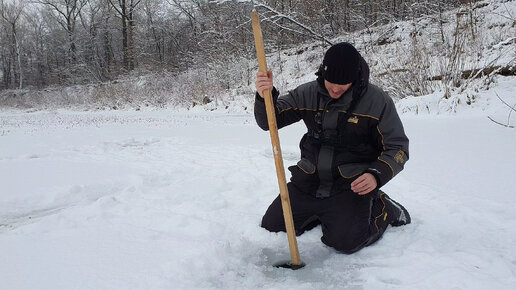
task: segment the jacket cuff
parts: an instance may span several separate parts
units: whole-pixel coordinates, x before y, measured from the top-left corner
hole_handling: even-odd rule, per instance
[[[264,101],[264,99],[260,96],[258,92],[256,92],[255,97],[255,101],[258,101],[263,103]]]
[[[377,188],[384,186],[387,182],[391,180],[393,176],[393,172],[389,165],[379,160],[378,160],[370,164],[370,167],[364,171],[367,173],[371,173],[375,178],[377,182]]]

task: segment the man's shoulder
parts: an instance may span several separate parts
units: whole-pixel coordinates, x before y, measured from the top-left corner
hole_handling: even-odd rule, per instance
[[[317,110],[317,95],[319,87],[316,81],[312,81],[303,84],[292,90],[287,94],[280,97],[278,100],[279,103],[285,103],[289,106],[295,109],[308,110]]]
[[[317,93],[319,89],[319,85],[317,81],[315,80],[299,85],[294,91],[300,96],[305,96],[315,94]]]
[[[366,92],[364,96],[364,98],[370,99],[369,100],[369,101],[374,102],[388,102],[393,99],[384,91],[384,90],[377,86],[373,84],[369,84]]]
[[[393,103],[392,99],[384,90],[377,86],[373,84],[369,84],[367,90],[361,99],[355,111],[356,114],[362,115],[370,117],[374,119],[379,119],[385,107],[386,106]]]

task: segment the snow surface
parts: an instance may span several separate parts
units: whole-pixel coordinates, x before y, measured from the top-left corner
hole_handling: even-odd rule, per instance
[[[322,244],[320,226],[298,237],[301,258],[308,266],[296,271],[274,268],[273,263],[290,258],[286,233],[270,233],[259,226],[263,214],[278,192],[278,187],[269,135],[258,128],[252,114],[254,85],[241,74],[256,64],[254,59],[226,72],[246,83],[225,92],[216,92],[212,103],[184,110],[174,109],[154,110],[142,104],[162,106],[172,97],[172,106],[192,106],[188,97],[200,89],[191,85],[199,73],[191,70],[180,78],[149,76],[134,82],[134,88],[124,83],[110,88],[114,91],[107,100],[118,108],[139,107],[142,111],[76,111],[99,107],[89,87],[43,92],[44,97],[16,97],[21,107],[35,107],[30,110],[0,110],[0,289],[390,289],[516,289],[516,129],[505,128],[490,121],[487,116],[502,124],[516,125],[516,116],[499,98],[511,106],[516,106],[516,77],[498,77],[477,80],[465,90],[452,91],[452,98],[444,99],[444,92],[438,91],[426,96],[405,98],[396,103],[410,140],[410,159],[404,171],[382,189],[406,207],[414,220],[411,225],[388,229],[383,238],[375,244],[352,255],[344,255]],[[516,1],[489,1],[489,5],[477,9],[482,20],[477,37],[484,48],[472,47],[471,59],[464,59],[465,68],[512,64],[515,56],[514,26],[510,17],[516,9]],[[403,67],[412,61],[410,54],[400,54],[410,47],[411,24],[401,22],[339,38],[355,42],[375,73],[384,72],[386,64]],[[282,93],[312,79],[326,49],[313,43],[268,55],[269,66],[274,72],[276,86]],[[299,123],[279,131],[285,167],[296,163],[299,158],[298,141],[306,129]],[[416,23],[424,28],[421,39],[439,40],[429,19],[422,18]],[[436,50],[427,61],[438,75],[443,53]],[[370,44],[385,36],[389,42],[377,49]],[[53,110],[69,104],[76,110]],[[455,24],[452,20],[445,28],[449,33]]]
[[[277,194],[278,189],[268,132],[260,131],[250,112],[244,111],[226,114],[201,110],[193,111],[168,110],[84,112],[62,110],[30,112],[18,111],[0,111],[0,271],[1,289],[382,289],[515,289],[516,283],[516,161],[516,130],[503,127],[488,120],[487,115],[504,122],[508,116],[508,109],[494,96],[493,91],[481,92],[473,105],[458,102],[457,109],[415,115],[413,108],[422,106],[425,98],[417,100],[406,99],[398,104],[411,144],[410,160],[404,171],[383,188],[391,197],[405,205],[412,215],[413,223],[407,226],[388,229],[383,238],[375,244],[352,255],[341,254],[319,242],[322,230],[318,227],[297,238],[301,257],[308,266],[296,271],[274,268],[272,263],[289,258],[286,233],[270,233],[259,227],[261,216]],[[298,141],[305,129],[300,122],[280,131],[285,166],[293,164],[299,159]],[[515,78],[502,78],[495,90],[512,105],[516,102],[514,95]],[[427,96],[429,106],[448,107],[435,104],[436,96]]]

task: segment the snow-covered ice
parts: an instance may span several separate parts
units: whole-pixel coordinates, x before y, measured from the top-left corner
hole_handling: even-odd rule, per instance
[[[270,233],[259,226],[263,213],[279,192],[269,134],[259,129],[251,115],[253,83],[227,92],[209,104],[184,110],[153,110],[145,107],[149,93],[142,80],[135,83],[142,91],[134,105],[143,111],[81,111],[51,109],[70,104],[76,110],[99,107],[83,87],[64,94],[52,90],[44,92],[42,98],[17,95],[11,107],[35,106],[46,111],[0,110],[0,289],[311,289],[516,289],[516,129],[505,128],[489,120],[516,125],[516,116],[497,97],[512,106],[516,105],[516,78],[496,76],[463,90],[454,91],[451,98],[443,99],[444,92],[437,91],[427,96],[402,99],[397,105],[410,141],[410,159],[404,171],[383,188],[391,197],[406,206],[413,218],[410,225],[388,229],[383,238],[375,244],[352,255],[340,254],[320,242],[321,230],[319,226],[297,238],[301,259],[308,265],[297,271],[274,268],[273,263],[290,258],[286,233]],[[480,5],[477,10],[484,19],[479,34],[484,52],[472,47],[471,57],[483,55],[480,59],[464,58],[465,69],[494,65],[507,66],[514,61],[514,27],[512,17],[516,1],[493,1],[492,5]],[[410,23],[398,23],[343,38],[354,40],[376,73],[412,62],[411,54],[402,55],[411,47]],[[324,52],[320,45],[309,44],[269,56],[270,67],[275,68],[275,83],[281,92],[311,80]],[[305,130],[301,123],[279,130],[285,167],[296,163],[299,158],[298,142]],[[195,90],[188,82],[198,72],[190,70],[176,85],[149,95],[181,96],[174,91]],[[443,63],[442,51],[430,52],[429,65],[439,74],[439,65]],[[385,32],[393,40],[379,49],[365,49]],[[432,30],[427,30],[420,39],[433,39]],[[448,22],[448,31],[456,26],[454,20]],[[426,18],[416,23],[430,27]],[[166,76],[159,79],[168,85],[171,79]],[[118,107],[117,96],[108,96]],[[192,104],[188,99],[180,99],[182,104]],[[242,73],[233,67],[235,75]]]
[[[301,258],[308,266],[296,271],[271,267],[274,262],[290,258],[286,233],[270,233],[259,227],[261,216],[278,191],[269,135],[258,128],[251,113],[223,114],[214,112],[160,111],[76,112],[59,110],[38,112],[0,111],[0,280],[2,289],[192,289],[197,288],[244,289],[514,289],[516,282],[516,194],[516,132],[488,120],[481,109],[474,114],[454,114],[401,115],[411,142],[410,160],[404,170],[384,188],[392,198],[404,204],[414,218],[411,225],[388,230],[379,242],[352,255],[340,254],[320,242],[320,226],[298,238]],[[294,164],[299,158],[298,142],[305,129],[301,123],[279,130],[285,166]],[[506,117],[506,110],[500,109],[498,116]]]

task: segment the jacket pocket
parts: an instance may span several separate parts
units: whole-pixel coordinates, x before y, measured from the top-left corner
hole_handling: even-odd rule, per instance
[[[302,158],[297,164],[298,168],[301,169],[304,173],[309,174],[314,174],[316,170],[316,168],[314,164],[312,162],[305,158]]]
[[[343,178],[348,179],[354,178],[361,174],[369,167],[369,163],[351,163],[347,164],[339,165],[338,168],[340,174]]]

